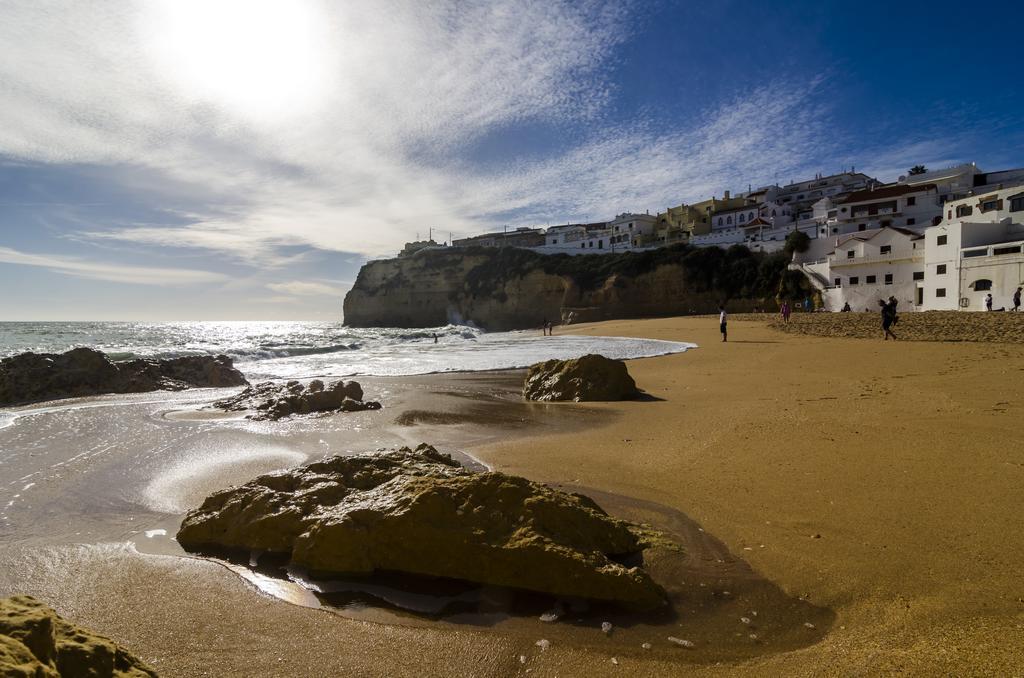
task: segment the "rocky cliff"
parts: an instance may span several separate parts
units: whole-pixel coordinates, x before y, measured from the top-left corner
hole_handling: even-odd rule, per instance
[[[357,327],[427,327],[466,322],[494,331],[539,327],[544,319],[566,323],[622,318],[648,317],[717,312],[718,304],[727,300],[729,311],[742,312],[758,307],[773,307],[787,256],[752,253],[742,246],[727,250],[678,246],[649,252],[595,255],[541,255],[524,249],[463,248],[423,251],[409,257],[370,262],[364,265],[344,301],[344,324]]]

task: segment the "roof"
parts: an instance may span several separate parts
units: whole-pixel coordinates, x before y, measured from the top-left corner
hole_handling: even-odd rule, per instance
[[[741,225],[745,227],[754,226],[771,226],[774,225],[759,216]]]
[[[922,239],[923,235],[915,231],[899,227],[880,227],[882,228],[873,229],[846,234],[838,237],[836,244],[837,247],[853,239],[863,241],[867,241],[886,230],[898,232],[908,236],[913,240]]]
[[[936,186],[932,184],[910,186],[902,184],[890,184],[885,186],[853,192],[849,194],[839,201],[839,204],[847,204],[871,200],[898,197],[906,194],[917,193],[930,190],[934,190]]]

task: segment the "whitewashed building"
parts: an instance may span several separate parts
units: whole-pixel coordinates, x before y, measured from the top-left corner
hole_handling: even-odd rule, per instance
[[[918,305],[917,287],[922,282],[925,265],[924,236],[914,231],[893,226],[825,238],[820,242],[832,242],[832,250],[819,260],[796,262],[792,267],[804,272],[821,294],[826,311],[841,311],[847,302],[854,311],[877,310],[877,301],[895,296],[902,310],[915,310]]]
[[[994,308],[1012,307],[1012,296],[1017,287],[1024,283],[1024,184],[974,195],[946,203],[943,222],[925,233],[925,276],[922,287],[921,307],[925,310],[985,310],[984,298],[992,293]]]

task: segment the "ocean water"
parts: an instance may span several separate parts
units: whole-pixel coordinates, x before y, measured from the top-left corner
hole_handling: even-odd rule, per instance
[[[695,344],[644,339],[566,335],[544,337],[537,331],[487,333],[473,327],[452,325],[422,329],[376,328],[350,328],[336,322],[0,322],[0,358],[27,351],[59,353],[83,345],[107,352],[112,359],[151,358],[225,354],[233,358],[237,367],[251,380],[355,376],[364,375],[389,376],[521,368],[550,358],[566,359],[594,353],[621,359],[647,357],[685,351]]]

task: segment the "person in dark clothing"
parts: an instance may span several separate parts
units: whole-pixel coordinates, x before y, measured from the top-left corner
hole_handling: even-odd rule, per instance
[[[894,296],[890,296],[888,302],[891,307],[892,323],[894,325],[898,323],[899,319],[897,312],[898,301]]]
[[[1015,312],[1019,311],[1019,308],[1021,304],[1021,298],[1022,288],[1018,287],[1015,292],[1013,296],[1013,311]]]
[[[896,335],[892,332],[891,328],[894,322],[895,312],[895,306],[891,303],[879,299],[878,303],[881,309],[882,327],[884,334],[884,340],[888,340],[891,336],[892,340],[897,340]]]

